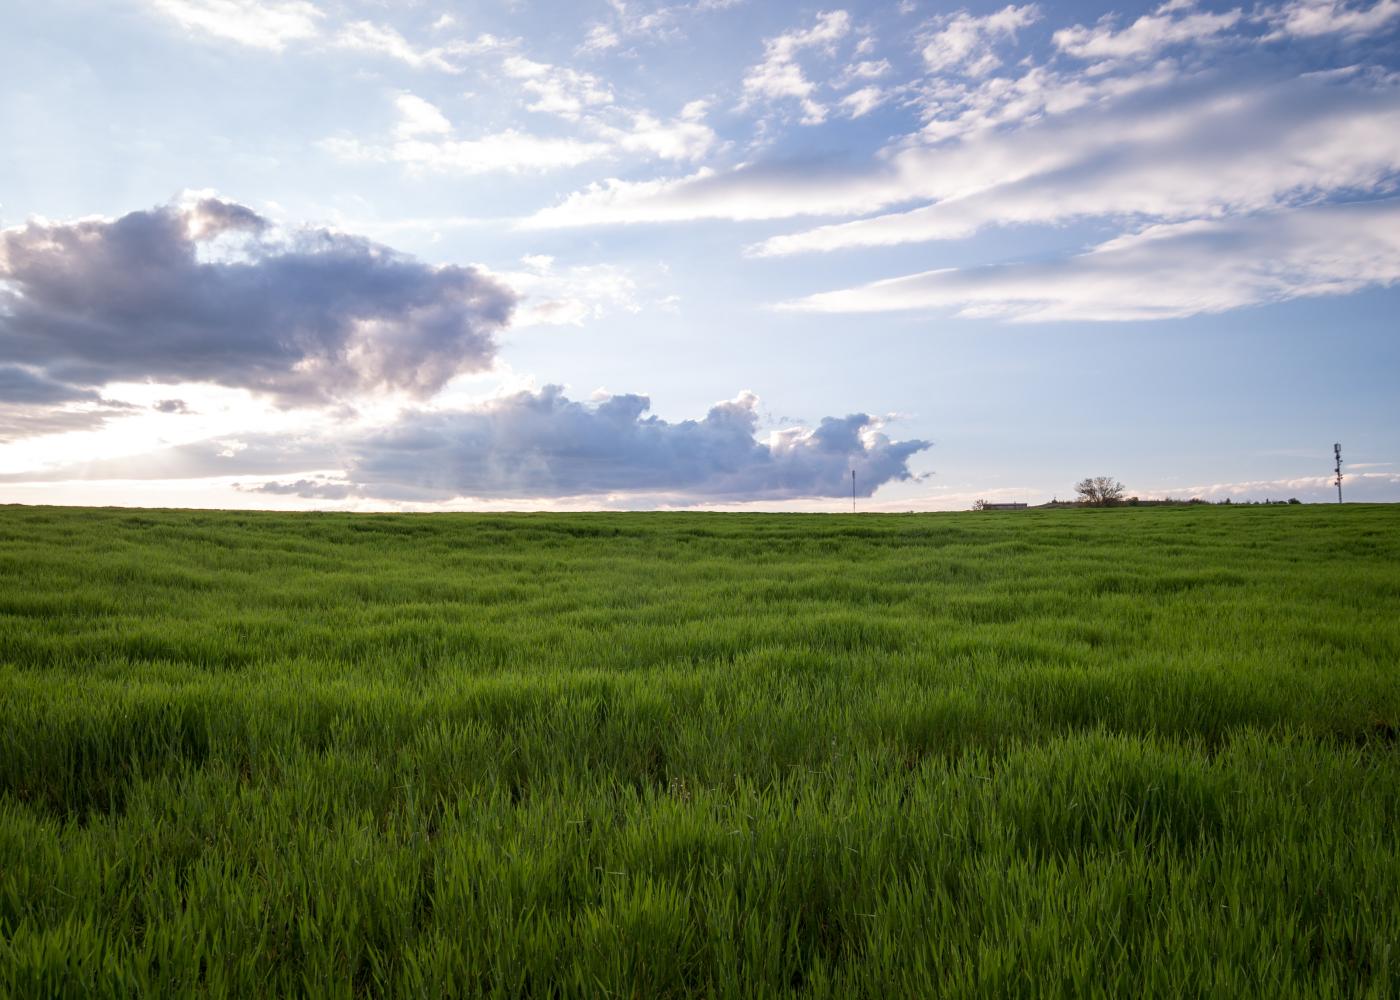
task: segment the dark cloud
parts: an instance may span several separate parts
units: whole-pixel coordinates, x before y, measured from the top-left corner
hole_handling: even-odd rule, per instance
[[[71,409],[38,405],[14,406],[0,404],[0,444],[42,435],[99,429],[110,418],[124,412],[124,407],[103,407],[82,409]],[[0,482],[6,477],[0,476]]]
[[[80,401],[97,401],[100,395],[91,389],[71,385],[52,379],[37,371],[14,365],[0,365],[0,404],[53,404]]]
[[[522,392],[471,410],[408,413],[392,427],[349,447],[348,475],[361,495],[390,499],[566,497],[615,493],[644,494],[677,502],[735,501],[847,495],[853,468],[861,495],[869,496],[883,483],[911,478],[907,460],[931,445],[921,440],[894,442],[878,430],[878,421],[865,414],[823,419],[814,431],[784,431],[768,442],[757,440],[757,399],[751,395],[714,406],[704,419],[672,423],[647,414],[650,404],[644,395],[618,395],[591,406],[565,398],[560,387],[550,386],[537,393]]]
[[[152,408],[156,411],[169,414],[187,414],[193,412],[183,400],[179,399],[165,399],[157,402]]]
[[[114,416],[130,410],[129,404],[102,398],[97,391],[55,380],[35,370],[15,365],[0,365],[0,443],[46,434],[95,429]]]
[[[237,488],[245,492],[255,492],[276,495],[288,495],[306,498],[331,499],[344,499],[356,494],[352,484],[319,479],[302,479],[289,483],[268,482],[253,486],[238,485]]]
[[[40,370],[50,380],[90,387],[121,380],[206,381],[268,393],[284,403],[318,403],[376,390],[400,390],[427,397],[455,374],[488,368],[495,354],[494,333],[508,322],[516,300],[513,292],[470,267],[433,267],[360,237],[323,230],[304,230],[282,241],[268,239],[268,222],[248,207],[207,198],[195,204],[133,212],[118,219],[49,224],[36,222],[0,234],[0,360]]]

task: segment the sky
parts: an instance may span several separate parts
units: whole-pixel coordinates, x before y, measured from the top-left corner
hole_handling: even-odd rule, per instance
[[[1400,501],[1400,1],[1117,4],[776,3],[759,0],[504,0],[476,4],[416,0],[0,0],[0,502],[281,509],[697,509],[841,511],[858,510],[967,509],[973,502],[1066,499],[1083,476],[1113,475],[1138,497],[1332,500],[1333,442],[1342,443],[1347,500]]]

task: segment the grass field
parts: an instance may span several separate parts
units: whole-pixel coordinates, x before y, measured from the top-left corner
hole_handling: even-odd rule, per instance
[[[1397,996],[1400,982],[1400,506],[1295,506],[870,516],[640,514],[463,516],[230,513],[0,507],[0,996],[1103,996]]]

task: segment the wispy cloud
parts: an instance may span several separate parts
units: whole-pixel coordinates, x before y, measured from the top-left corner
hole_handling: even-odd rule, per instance
[[[1079,218],[1110,217],[1173,220],[1261,210],[1315,199],[1319,195],[1383,187],[1400,169],[1400,89],[1391,83],[1305,78],[1244,88],[1224,81],[1122,104],[1112,110],[1089,109],[1010,133],[977,133],[953,145],[907,156],[923,162],[934,181],[904,185],[905,196],[940,198],[924,207],[771,238],[755,248],[759,254],[781,254],[963,238],[988,225],[1059,223]]]
[[[415,46],[393,26],[362,20],[346,24],[335,37],[334,44],[337,48],[382,56],[399,61],[414,69],[431,69],[455,74],[463,71],[462,58],[496,51],[506,46],[500,40],[490,35],[482,36],[474,41],[459,40],[445,45],[426,47]]]
[[[1060,51],[1083,60],[1122,60],[1151,58],[1169,46],[1199,43],[1220,36],[1240,23],[1245,14],[1238,8],[1222,13],[1196,11],[1190,0],[1171,0],[1149,14],[1142,15],[1124,28],[1117,28],[1117,15],[1107,15],[1092,27],[1078,25],[1054,31],[1053,42]]]
[[[1342,294],[1400,282],[1400,200],[1317,206],[1227,220],[1204,220],[1157,226],[1106,242],[1078,256],[1042,262],[936,270],[813,295],[784,305],[791,310],[821,312],[867,312],[940,309],[966,316],[1028,321],[1136,321],[1183,317],[1296,298]]]
[[[315,4],[304,0],[149,0],[153,8],[170,17],[187,30],[234,42],[245,46],[280,52],[289,42],[314,38],[319,32],[323,13]]]

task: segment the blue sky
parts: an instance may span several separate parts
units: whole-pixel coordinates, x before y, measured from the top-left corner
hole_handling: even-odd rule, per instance
[[[1140,496],[1330,499],[1331,443],[1344,443],[1347,499],[1400,500],[1400,191],[1400,0],[1127,6],[894,3],[805,6],[733,0],[459,4],[264,0],[55,1],[7,8],[0,60],[0,501],[355,509],[671,507],[844,510],[854,468],[864,509],[962,509],[976,500],[1065,498],[1083,475],[1113,474]]]

